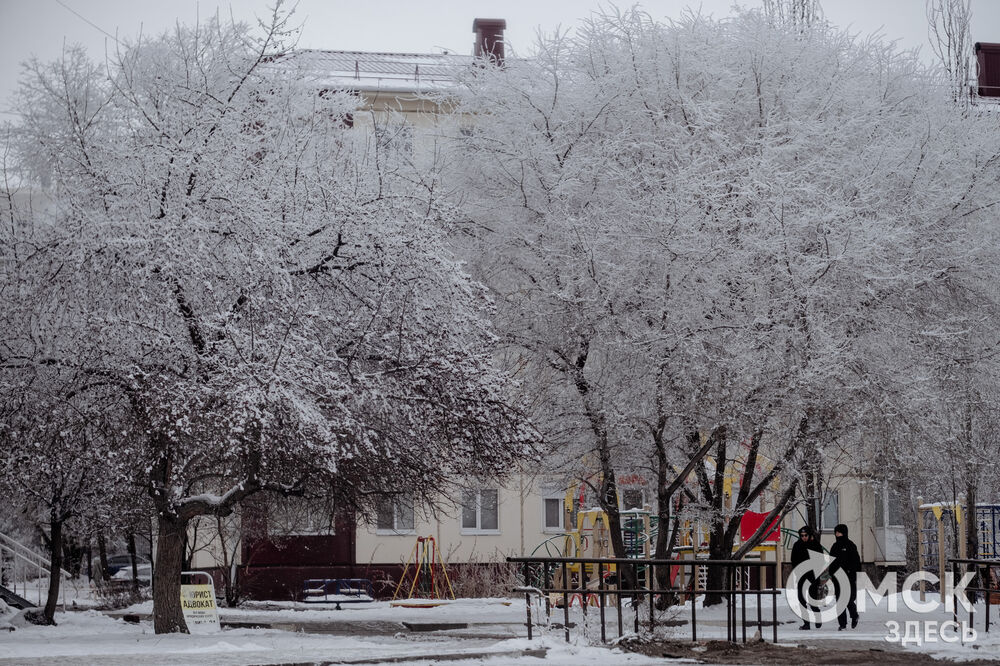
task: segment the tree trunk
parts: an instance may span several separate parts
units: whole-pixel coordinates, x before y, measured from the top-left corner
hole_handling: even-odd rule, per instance
[[[223,560],[223,573],[224,593],[227,606],[233,608],[236,604],[236,597],[233,576],[233,569],[230,565],[229,549],[226,537],[227,536],[222,516],[216,516],[217,535],[220,543]]]
[[[892,486],[896,492],[898,499],[904,503],[903,518],[903,524],[906,541],[905,550],[905,558],[906,564],[905,573],[909,575],[919,570],[919,560],[921,533],[922,525],[919,524],[912,487],[912,482],[906,478],[901,478],[892,482]]]
[[[732,553],[733,539],[729,539],[727,544],[727,531],[725,522],[720,517],[713,521],[709,541],[709,560],[726,560],[731,559]],[[707,566],[705,590],[722,590],[725,586],[727,568],[721,566]],[[718,592],[710,592],[706,591],[704,601],[706,607],[722,603],[723,595]]]
[[[71,532],[68,535],[65,531],[62,538],[64,551],[63,568],[74,578],[78,578],[82,570],[84,550],[78,537]]]
[[[157,549],[153,576],[154,622],[155,633],[189,633],[182,611],[180,593],[181,575],[184,556],[184,538],[187,528],[188,520],[159,515],[158,522]]]
[[[667,549],[668,535],[668,527],[670,523],[670,506],[672,493],[668,493],[668,475],[669,465],[666,454],[666,445],[662,437],[662,427],[654,431],[654,444],[657,463],[656,473],[657,477],[657,510],[658,524],[657,537],[653,555],[654,559],[668,559],[673,554]],[[666,586],[660,580],[661,589]]]
[[[820,486],[820,481],[818,472],[820,468],[819,454],[812,439],[809,435],[809,426],[811,419],[811,409],[807,409],[807,413],[800,420],[796,437],[802,449],[805,467],[803,489],[803,498],[806,503],[806,523],[819,535],[820,531],[819,501],[822,496]]]
[[[820,529],[818,508],[819,500],[818,487],[816,476],[814,472],[810,470],[805,473],[805,489],[806,511],[807,524],[814,530],[816,534],[820,534]]]
[[[727,446],[727,429],[725,425],[715,428],[709,439],[714,439],[716,448],[714,480],[710,488],[707,479],[707,470],[704,476],[703,491],[712,508],[711,530],[709,537],[709,559],[716,560],[730,559],[731,551],[731,543],[726,550],[725,536],[727,532],[727,526],[723,515],[725,499],[725,474],[728,463]],[[705,607],[721,603],[723,596],[718,592],[708,592],[708,590],[722,590],[724,583],[725,570],[718,566],[708,566],[706,572],[706,591],[704,601]]]
[[[138,594],[139,590],[138,571],[134,533],[130,530],[127,535],[127,551],[130,557],[132,576],[132,587],[134,593]]]
[[[99,578],[106,581],[109,577],[108,570],[108,563],[106,541],[103,533],[99,533],[97,538],[98,544],[99,561],[100,569]]]
[[[979,551],[978,528],[976,511],[977,495],[977,485],[975,481],[970,480],[966,486],[966,507],[964,507],[965,516],[964,517],[967,533],[966,547],[967,545],[966,556],[969,559],[979,559]],[[969,591],[969,598],[974,604],[978,599],[978,593],[974,591]],[[977,574],[977,578],[973,580],[972,587],[986,587],[981,585]]]
[[[621,520],[618,504],[618,496],[616,478],[614,470],[610,463],[610,456],[604,455],[607,450],[606,444],[601,451],[601,458],[603,477],[600,505],[608,517],[608,529],[613,553],[615,558],[627,558],[627,554],[624,542]],[[622,585],[628,589],[637,589],[638,582],[635,569],[629,566],[619,566],[619,575]]]
[[[688,440],[692,453],[687,465],[668,486],[667,481],[668,471],[672,470],[666,457],[666,444],[662,437],[665,420],[662,416],[653,434],[657,458],[657,491],[658,531],[654,555],[654,559],[671,559],[679,527],[679,519],[676,514],[673,518],[673,528],[668,535],[668,528],[671,520],[670,507],[674,492],[683,485],[690,474],[701,462],[713,444],[711,438],[699,448],[700,434],[696,429],[688,432]],[[669,570],[662,567],[658,571],[658,585],[662,590],[669,587]],[[677,508],[678,513],[683,503],[683,493]]]
[[[679,513],[683,504],[683,495],[677,507],[677,512],[672,519],[673,526],[669,528],[669,537],[666,541],[664,546],[667,557],[654,556],[654,559],[672,559],[672,554],[680,529],[680,522]],[[657,585],[660,590],[669,590],[672,586],[670,578],[671,567],[660,567],[657,571]],[[656,608],[663,610],[679,602],[680,596],[676,594],[663,592],[660,596],[660,601]],[[667,525],[663,524],[658,528],[666,532],[668,529]],[[659,537],[657,546],[659,549]]]
[[[50,534],[49,543],[50,565],[49,586],[46,603],[44,608],[43,615],[46,624],[55,624],[54,615],[59,597],[63,557],[62,546],[62,536],[63,520],[57,519],[53,512],[50,521]]]
[[[670,528],[671,521],[670,508],[670,499],[666,499],[666,506],[660,505],[658,509],[657,536],[653,553],[653,559],[661,560],[672,558],[672,548]],[[669,587],[669,567],[658,567],[657,572],[657,588],[662,589]]]

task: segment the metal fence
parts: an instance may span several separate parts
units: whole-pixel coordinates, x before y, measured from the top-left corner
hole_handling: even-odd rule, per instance
[[[34,601],[29,597],[37,597],[38,607],[42,606],[43,598],[47,595],[48,581],[51,564],[49,560],[7,535],[0,533],[0,585],[28,601]],[[63,610],[66,608],[66,592],[65,585],[61,585]],[[60,574],[65,581],[72,577],[65,569],[60,569]],[[34,595],[29,590],[29,586],[34,588]]]
[[[956,585],[961,580],[961,576],[970,571],[975,574],[974,581],[979,580],[979,586],[965,588],[966,592],[982,593],[985,601],[985,631],[988,632],[991,624],[991,605],[1000,601],[1000,560],[950,559],[953,580]],[[957,592],[953,589],[952,593],[953,615],[953,620],[957,622],[958,618],[958,603]],[[974,628],[974,607],[969,608],[969,626]]]
[[[513,557],[506,561],[519,565],[525,584],[514,591],[525,594],[528,632],[528,639],[532,638],[532,595],[544,598],[546,619],[551,618],[553,596],[562,601],[564,638],[570,640],[570,605],[579,598],[585,617],[593,601],[599,612],[602,643],[607,641],[607,610],[609,603],[616,608],[618,637],[624,636],[624,608],[626,600],[634,611],[633,630],[638,634],[644,622],[640,605],[644,600],[648,607],[648,627],[651,632],[657,625],[656,600],[691,600],[690,613],[693,641],[697,641],[698,631],[697,594],[719,594],[727,604],[727,640],[747,642],[747,627],[755,627],[763,639],[766,625],[772,626],[772,641],[777,642],[777,595],[782,594],[776,562],[749,560],[595,558]],[[699,582],[710,568],[722,568],[723,588],[706,590]],[[751,615],[748,623],[746,595],[756,596],[756,622]],[[762,598],[769,595],[772,601],[770,622],[763,618]],[[657,586],[657,580],[667,580],[671,585]],[[672,585],[673,580],[682,581],[679,585]],[[626,581],[632,587],[621,587]],[[675,569],[679,575],[671,576]]]

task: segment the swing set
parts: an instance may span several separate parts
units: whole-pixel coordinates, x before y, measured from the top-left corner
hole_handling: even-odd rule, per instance
[[[400,601],[400,594],[405,588],[407,593],[406,599],[440,600],[436,602],[427,602],[417,607],[427,607],[438,605],[448,598],[455,600],[454,592],[434,537],[417,537],[415,545],[407,561],[392,598],[392,605],[401,605],[414,606],[414,604],[405,604]]]

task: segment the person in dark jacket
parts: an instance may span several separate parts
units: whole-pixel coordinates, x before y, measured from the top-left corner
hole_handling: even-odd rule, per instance
[[[847,617],[849,612],[851,619],[851,627],[856,628],[859,621],[859,617],[856,604],[857,590],[857,575],[861,568],[861,561],[856,544],[848,538],[848,529],[845,524],[837,524],[834,533],[837,540],[830,550],[830,554],[834,559],[830,567],[831,578],[834,582],[837,598],[840,598],[839,582],[834,574],[839,570],[843,570],[847,575],[850,585],[850,593],[849,602],[845,610],[838,617],[839,629],[844,630],[847,626]]]
[[[791,556],[791,562],[793,569],[801,563],[809,560],[809,551],[823,552],[813,529],[808,526],[803,526],[799,531],[799,539],[793,546]],[[803,610],[810,609],[817,614],[820,610],[813,604],[806,602],[806,589],[810,598],[818,598],[819,585],[816,575],[810,570],[797,581],[797,593],[800,606]],[[811,628],[809,620],[805,620],[800,629],[807,630]],[[821,623],[816,621],[816,628],[820,627]]]

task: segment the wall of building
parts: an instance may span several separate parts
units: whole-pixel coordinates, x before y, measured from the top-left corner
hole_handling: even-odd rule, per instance
[[[391,564],[406,563],[413,555],[419,537],[432,537],[443,560],[447,562],[484,562],[501,560],[506,557],[529,554],[546,539],[561,532],[557,529],[547,531],[543,529],[543,503],[546,496],[563,496],[566,490],[543,493],[537,481],[527,476],[516,475],[503,485],[488,482],[480,487],[487,491],[496,490],[498,499],[497,530],[462,527],[461,496],[444,497],[434,509],[424,506],[415,506],[413,528],[405,530],[380,529],[371,522],[359,523],[356,533],[356,560],[358,564]],[[467,484],[471,489],[479,484]]]
[[[827,491],[836,491],[839,502],[835,515],[831,511],[826,521],[821,520],[820,531],[820,543],[828,550],[836,540],[832,529],[840,522],[847,526],[850,538],[857,546],[863,562],[882,566],[900,564],[901,550],[906,545],[901,526],[876,525],[876,502],[884,501],[872,482],[850,475],[845,469],[828,475]],[[807,522],[805,506],[799,506],[788,515],[783,524],[784,529],[796,530]],[[793,540],[789,540],[783,551],[783,560],[789,561]]]

